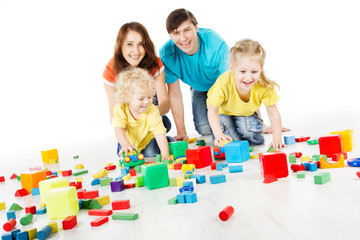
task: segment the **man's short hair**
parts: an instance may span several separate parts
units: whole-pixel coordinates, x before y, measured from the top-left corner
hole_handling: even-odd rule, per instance
[[[178,28],[178,26],[182,24],[184,21],[189,20],[196,26],[198,25],[198,23],[194,15],[189,11],[183,8],[179,9],[177,9],[171,12],[168,17],[166,21],[166,27],[167,31],[169,34]]]

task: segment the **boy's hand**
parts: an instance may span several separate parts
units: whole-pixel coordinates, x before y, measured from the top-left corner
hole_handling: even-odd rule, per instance
[[[274,140],[268,145],[271,147],[275,148],[277,150],[285,147],[285,146],[284,142],[283,144],[281,140]]]
[[[162,155],[162,160],[171,160],[171,159],[169,155]]]
[[[136,150],[138,150],[135,146],[131,145],[124,145],[126,146],[122,146],[122,148],[119,152],[119,154],[121,157],[124,152],[126,157],[128,155],[129,151],[131,156],[133,153],[134,148]]]
[[[214,141],[214,145],[221,147],[222,147],[227,143],[232,141],[232,138],[224,134],[221,134],[217,136]]]

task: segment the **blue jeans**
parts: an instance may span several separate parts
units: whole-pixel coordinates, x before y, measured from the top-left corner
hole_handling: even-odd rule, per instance
[[[256,112],[252,115],[247,117],[243,116],[231,116],[223,114],[219,115],[220,119],[220,123],[222,130],[224,134],[231,137],[236,141],[247,140],[250,144],[255,145],[264,144],[264,138],[262,134],[263,127],[262,120],[258,116]]]
[[[196,131],[201,135],[209,135],[212,133],[210,125],[208,120],[207,111],[208,113],[206,101],[207,99],[207,92],[199,92],[192,88],[190,88],[192,102],[193,120]]]
[[[156,155],[161,153],[160,150],[160,149],[155,138],[152,138],[148,144],[146,146],[141,152],[144,156],[145,157],[156,157]],[[117,154],[119,157],[123,157],[119,155],[119,153],[122,148],[120,144],[118,142],[117,150]],[[173,142],[175,141],[172,137],[168,136],[166,136],[168,142]]]

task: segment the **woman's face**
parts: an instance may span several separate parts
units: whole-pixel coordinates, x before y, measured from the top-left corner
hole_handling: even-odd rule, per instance
[[[130,30],[126,35],[125,40],[121,48],[122,53],[126,61],[133,67],[137,67],[145,56],[146,53],[144,47],[144,42],[141,35],[138,32]]]

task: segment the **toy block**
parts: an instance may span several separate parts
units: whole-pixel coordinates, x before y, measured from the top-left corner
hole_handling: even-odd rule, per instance
[[[177,186],[181,187],[179,186],[183,186],[183,182],[185,181],[184,177],[180,176],[178,177],[176,177],[177,185]]]
[[[328,172],[323,172],[321,173],[320,173],[314,176],[314,180],[315,184],[324,184],[330,181],[331,177],[330,179],[330,173]]]
[[[243,166],[241,165],[237,165],[233,166],[229,166],[229,173],[243,172]]]
[[[344,158],[344,160],[348,159],[348,157],[347,152],[343,152],[341,153],[337,153],[333,155],[332,155],[331,159],[332,157],[332,161],[338,161],[340,158],[342,154]]]
[[[199,139],[197,140],[195,145],[198,146],[205,146],[206,144],[205,140],[203,139]]]
[[[62,222],[63,230],[67,230],[71,229],[75,226],[77,225],[77,219],[75,215],[73,216],[69,216],[65,218]]]
[[[177,203],[180,204],[185,204],[186,203],[185,194],[183,193],[181,193],[176,196],[177,200]]]
[[[302,156],[301,158],[301,162],[306,162],[310,161],[310,156]]]
[[[220,174],[218,175],[214,175],[209,177],[211,185],[212,184],[216,184],[226,182],[226,176],[224,174]]]
[[[174,155],[174,158],[177,159],[179,157],[185,156],[186,154],[186,149],[188,149],[188,143],[185,141],[178,141],[174,142],[170,142],[168,143],[169,147],[169,153],[170,155]]]
[[[46,204],[47,212],[49,219],[58,219],[77,214],[79,210],[78,198],[77,197],[76,188],[74,187],[64,187],[60,188],[56,188],[52,189],[46,194],[46,198],[45,200]]]
[[[306,162],[301,164],[305,166],[305,170],[307,170],[311,172],[317,171],[317,164],[313,162]]]
[[[72,174],[72,170],[63,170],[61,173],[63,177],[67,176],[71,176]]]
[[[125,183],[124,185],[125,189],[130,188],[135,188],[136,186],[136,184],[134,183]]]
[[[289,154],[289,163],[296,163],[296,156],[293,154]]]
[[[301,171],[305,171],[305,166],[301,164],[291,164],[291,165],[290,167],[293,172]]]
[[[106,177],[108,178],[101,178],[100,181],[100,186],[109,186],[110,184],[111,181],[112,183],[113,179],[114,178],[110,178]]]
[[[79,169],[77,170],[81,169],[84,169],[84,165],[82,164],[77,164],[76,166],[75,164],[75,169]]]
[[[279,178],[287,177],[289,173],[288,170],[288,166],[286,154],[281,152],[267,152],[265,153],[260,153],[259,156],[260,163],[262,176],[270,175],[274,175],[274,177]]]
[[[82,175],[88,173],[88,170],[82,170],[84,171],[80,171],[74,172],[72,174],[73,176],[77,176]]]
[[[275,148],[271,147],[268,147],[270,148],[266,151],[268,152],[272,152],[277,151]]]
[[[279,180],[274,176],[275,175],[269,174],[265,176],[264,179],[263,183],[267,183],[265,184],[271,183]]]
[[[225,160],[226,158],[224,147],[215,146],[213,147],[213,151],[214,159],[217,160]]]
[[[153,163],[149,164],[143,165],[142,164],[141,169],[143,181],[144,186],[145,186],[150,190],[169,186],[169,178],[167,165],[162,163]]]
[[[40,195],[40,188],[32,188],[31,193],[34,197],[35,196]]]
[[[127,175],[125,175],[122,179],[125,181],[127,181],[131,179],[131,175],[129,174]],[[166,165],[166,164],[165,163],[165,165]]]
[[[102,207],[98,201],[93,199],[92,200],[88,206],[88,209],[102,209]]]
[[[174,166],[174,170],[181,170],[182,164],[183,163],[175,163]]]
[[[19,232],[16,236],[16,240],[29,240],[28,233],[27,231],[22,231],[24,232]]]
[[[205,175],[195,174],[191,176],[191,178],[195,178],[196,179],[196,183],[201,184],[206,182],[206,177]]]
[[[15,196],[17,197],[21,197],[29,195],[28,191],[26,189],[22,188],[23,189],[20,189],[15,192]]]
[[[305,171],[297,171],[297,178],[305,178]]]
[[[112,215],[113,211],[110,209],[93,209],[88,211],[88,215],[97,216],[108,216]]]
[[[222,221],[226,221],[232,216],[234,212],[234,208],[232,206],[228,206],[226,207],[219,213],[219,217]]]
[[[0,182],[4,182],[5,181],[5,177],[4,176],[0,176]]]
[[[300,158],[302,155],[302,153],[300,152],[295,152],[290,154],[294,154],[296,158]]]
[[[51,233],[52,232],[52,228],[48,225],[46,225],[38,231],[36,235],[36,236],[39,240],[43,240],[47,238]]]
[[[176,163],[180,163],[185,164],[187,163],[186,156],[182,156],[184,157],[178,157],[175,161]],[[174,155],[170,155],[170,157],[172,156]]]
[[[259,159],[259,156],[255,154],[251,155],[250,154],[250,159]]]
[[[31,172],[32,171],[41,171],[42,170],[40,166],[36,166],[32,167],[29,167],[29,171]]]
[[[15,203],[13,203],[9,209],[9,211],[13,210],[16,211],[24,209],[19,205]]]
[[[84,194],[81,196],[85,199],[93,199],[99,197],[99,191],[97,190],[94,190],[90,191],[85,191],[81,194]]]
[[[82,188],[82,182],[80,181],[76,181],[78,182],[69,182],[69,186],[74,186],[76,189],[77,190]]]
[[[217,164],[218,163],[215,162],[211,163],[210,167],[211,165],[211,170],[216,170],[216,166]]]
[[[223,169],[223,164],[221,163],[217,163],[216,166],[216,170],[218,171],[222,171]]]
[[[341,136],[341,142],[342,148],[344,152],[351,152],[352,150],[352,135],[353,131],[352,129],[348,129],[348,130],[341,131],[329,133],[332,134],[340,134]]]
[[[31,229],[27,229],[26,231],[28,235],[28,239],[31,240],[35,239],[37,238],[36,234],[37,236],[37,228],[29,228]]]
[[[12,230],[15,226],[16,224],[16,220],[14,219],[10,219],[3,225],[3,229],[8,232]]]
[[[107,166],[103,169],[110,170],[115,170],[116,169],[116,165],[108,165],[110,166]]]
[[[100,217],[92,221],[91,221],[90,225],[93,227],[97,227],[100,226],[109,221],[108,217],[106,216],[102,216],[104,217]]]
[[[39,186],[41,199],[42,202],[45,202],[45,197],[48,191],[49,192],[51,189],[63,187],[67,187],[69,186],[69,182],[67,178],[52,178],[54,179],[50,179],[39,182]]]
[[[329,160],[328,159],[326,155],[314,155],[313,154],[312,159],[318,161],[320,160],[320,156],[322,156],[325,160]]]
[[[314,145],[319,144],[319,143],[318,139],[309,139],[311,140],[307,140],[307,143],[310,145]]]
[[[296,140],[295,141],[295,136],[284,136],[284,143],[287,145],[295,144]]]
[[[189,144],[190,143],[195,143],[198,139],[196,136],[195,138],[188,139],[185,141]]]
[[[142,176],[137,176],[135,179],[135,183],[136,187],[143,187],[144,185],[143,184],[143,180]]]
[[[77,191],[77,195],[78,199],[84,199],[84,192],[87,190],[85,189],[79,189],[81,190]]]
[[[231,163],[240,163],[248,160],[250,157],[249,142],[247,141],[232,141],[232,142],[225,144],[224,149],[226,158],[226,162]]]
[[[21,181],[21,179],[20,174],[18,177],[17,175],[17,180]]]
[[[7,220],[14,219],[16,219],[16,214],[14,210],[10,210],[12,211],[7,211],[6,215],[7,213]]]
[[[74,161],[75,159],[79,159],[79,155],[74,155],[73,157]]]
[[[347,162],[348,166],[355,167],[360,167],[360,158],[355,158],[353,159],[349,159]]]
[[[92,187],[93,186],[96,185],[100,185],[100,179],[96,178],[97,179],[93,179],[91,182]]]
[[[328,155],[326,156],[329,157],[330,157],[336,153],[340,153],[343,152],[342,148],[341,139],[341,135],[339,134],[334,134],[336,135],[332,135],[324,136],[319,138],[319,144],[320,154]]]
[[[356,174],[358,177],[359,179],[360,177],[360,171],[357,171]]]
[[[186,191],[184,195],[185,195],[185,199],[186,203],[193,203],[197,202],[197,194],[194,192],[192,192]]]
[[[196,168],[203,168],[209,166],[212,162],[212,157],[211,150],[210,146],[198,146],[190,149],[186,149],[186,155],[187,163],[190,164],[194,164]]]
[[[136,170],[135,169],[131,169],[130,171],[129,169],[129,174],[132,176],[136,176],[137,174],[136,175]]]
[[[333,163],[327,162],[321,155],[320,158],[320,166],[322,169],[331,168],[341,168],[345,167],[344,160],[344,158],[342,154],[340,158],[337,162]]]
[[[36,213],[36,206],[28,206],[30,207],[25,207],[25,213],[37,214]]]
[[[55,233],[58,232],[58,226],[56,221],[52,221],[48,223],[48,226],[52,227],[51,228],[51,233]]]
[[[57,149],[50,149],[52,150],[42,151],[41,150],[42,161],[45,163],[57,163],[59,162],[59,158]]]
[[[195,170],[193,166],[188,164],[183,164],[181,169],[184,174],[188,171],[193,172]]]
[[[125,188],[124,181],[125,180],[121,179],[117,181],[112,181],[110,182],[111,192],[119,192],[124,190]]]
[[[308,136],[307,137],[301,136],[303,137],[299,137],[295,138],[295,141],[298,142],[305,142],[311,138]]]
[[[17,176],[15,173],[13,173],[10,178],[10,179],[14,179],[18,177]]]
[[[25,216],[20,219],[20,224],[24,226],[29,224],[32,219],[33,219],[33,215],[31,213],[27,213]]]
[[[110,203],[110,199],[109,195],[104,196],[98,197],[93,200],[95,200],[102,206],[103,206]]]
[[[170,205],[175,205],[179,202],[177,202],[177,197],[174,197],[170,199],[169,198],[168,203]]]
[[[180,187],[179,190],[180,193],[187,192],[193,192],[194,191],[194,187],[192,186],[182,186],[184,187]]]
[[[5,232],[7,233],[3,233],[1,236],[1,239],[4,240],[13,240],[13,238],[11,232]]]
[[[169,178],[169,183],[170,187],[174,187],[177,186],[176,178]]]
[[[185,179],[191,179],[192,175],[193,175],[191,171],[190,173],[189,169],[184,176]]]
[[[130,207],[130,203],[129,199],[124,199],[126,200],[115,200],[111,203],[112,205],[112,209],[114,210],[118,210],[129,209]]]
[[[112,219],[115,220],[135,220],[139,218],[138,213],[115,213],[112,215]]]
[[[92,201],[92,199],[82,199],[81,203],[81,207],[80,205],[79,208],[84,209],[89,209],[89,207]]]
[[[39,182],[45,180],[46,180],[46,172],[42,171],[38,172],[25,174],[22,174],[20,175],[21,183],[22,188],[26,189],[26,190],[30,195],[32,187],[33,188],[35,188],[39,187]]]
[[[39,207],[41,208],[37,209],[36,213],[37,215],[41,215],[47,213],[47,208],[45,207]]]

